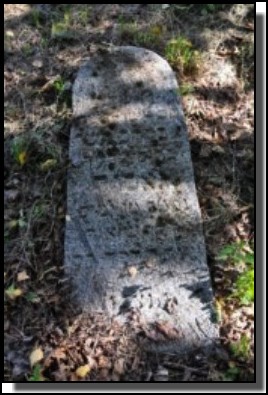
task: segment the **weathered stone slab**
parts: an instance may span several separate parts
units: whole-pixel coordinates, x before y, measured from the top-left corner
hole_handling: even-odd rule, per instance
[[[71,276],[77,299],[82,306],[88,309],[106,310],[109,314],[123,317],[131,308],[139,311],[148,322],[166,320],[177,327],[182,337],[182,347],[187,344],[191,346],[210,343],[217,335],[217,330],[212,321],[212,294],[203,235],[200,210],[196,193],[186,126],[178,96],[176,79],[168,63],[153,52],[136,47],[119,47],[100,50],[80,69],[74,85],[73,94],[74,119],[70,139],[70,155],[71,167],[68,177],[68,209],[65,242],[65,260],[66,272]]]

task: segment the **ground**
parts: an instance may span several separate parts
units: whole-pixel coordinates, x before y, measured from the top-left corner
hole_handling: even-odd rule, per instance
[[[170,5],[148,4],[105,4],[75,5],[53,4],[5,4],[4,71],[5,119],[4,127],[5,145],[4,155],[5,243],[4,312],[5,350],[4,381],[23,381],[107,380],[122,381],[252,381],[254,377],[254,303],[244,303],[238,295],[232,297],[233,286],[240,272],[230,259],[223,261],[217,259],[221,248],[240,241],[250,253],[254,236],[254,91],[254,4],[176,4]],[[87,57],[94,46],[107,43],[118,45],[138,45],[151,49],[167,58],[177,74],[188,128],[198,196],[202,211],[208,260],[214,291],[223,351],[209,359],[203,357],[202,352],[182,358],[168,354],[156,354],[145,351],[148,338],[157,341],[171,336],[169,329],[163,326],[147,330],[137,316],[132,317],[132,325],[121,326],[101,314],[89,315],[81,314],[68,298],[68,284],[64,276],[63,263],[63,247],[66,204],[66,177],[68,166],[68,139],[72,115],[71,102],[71,88],[77,71],[83,59]]]

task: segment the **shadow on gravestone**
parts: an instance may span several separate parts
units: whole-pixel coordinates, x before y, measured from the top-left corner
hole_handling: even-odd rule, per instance
[[[97,50],[79,71],[73,90],[73,107],[74,117],[70,139],[70,156],[71,166],[69,170],[65,243],[65,268],[72,281],[75,300],[86,310],[105,311],[110,315],[124,320],[130,311],[138,311],[146,322],[164,321],[177,328],[179,348],[183,350],[200,346],[212,346],[218,335],[218,330],[212,319],[213,310],[212,303],[213,299],[202,228],[201,215],[196,193],[187,132],[181,105],[177,93],[177,84],[174,74],[166,61],[151,51],[134,47],[112,47]]]

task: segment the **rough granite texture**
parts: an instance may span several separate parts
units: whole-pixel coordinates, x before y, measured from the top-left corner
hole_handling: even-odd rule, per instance
[[[180,336],[182,348],[212,344],[219,332],[212,320],[212,291],[207,263],[200,210],[197,198],[187,132],[175,77],[168,63],[155,53],[141,48],[131,47],[114,47],[110,49],[100,49],[80,69],[73,88],[73,103],[74,117],[70,140],[70,156],[71,166],[68,176],[68,194],[65,243],[65,261],[66,273],[72,278],[75,299],[87,310],[106,310],[109,314],[124,317],[132,309],[139,311],[148,323],[163,320],[167,321],[176,327]]]

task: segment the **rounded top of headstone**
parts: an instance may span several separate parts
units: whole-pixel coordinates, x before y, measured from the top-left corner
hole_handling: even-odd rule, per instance
[[[157,89],[159,94],[170,93],[177,94],[178,85],[173,71],[167,61],[154,52],[143,48],[131,46],[124,46],[120,47],[112,46],[100,46],[90,58],[85,61],[78,74],[73,89],[73,95],[74,111],[77,116],[83,115],[97,106],[99,106],[101,102],[105,103],[108,89],[113,85],[120,100],[125,101],[120,95],[124,96],[132,90],[131,94],[133,95],[133,89],[137,92],[138,98],[147,97],[150,89]]]

